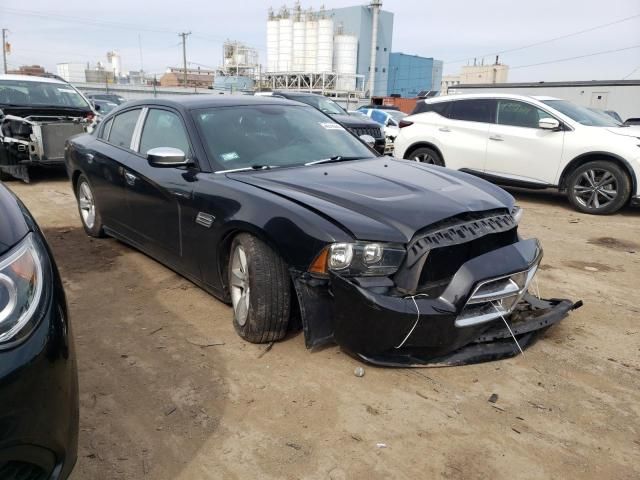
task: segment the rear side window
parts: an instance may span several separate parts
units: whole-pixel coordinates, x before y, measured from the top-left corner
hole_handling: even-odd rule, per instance
[[[159,147],[170,147],[179,149],[186,154],[189,155],[189,143],[186,131],[180,118],[175,113],[165,110],[155,109],[151,109],[147,115],[144,127],[141,135],[139,152],[146,155],[149,150]]]
[[[124,112],[116,116],[113,120],[109,134],[108,141],[113,145],[126,148],[130,148],[131,142],[135,128],[141,109],[136,109]]]
[[[434,112],[444,117],[447,117],[449,108],[450,102],[427,103],[423,101],[419,101],[411,114],[415,114],[429,112]]]
[[[498,105],[496,123],[503,125],[532,128],[539,128],[539,119],[551,116],[545,112],[534,106],[524,102],[509,100],[499,100]]]
[[[491,123],[493,118],[493,113],[495,109],[495,100],[487,99],[474,99],[470,100],[459,100],[452,102],[450,117],[451,119],[476,122]]]

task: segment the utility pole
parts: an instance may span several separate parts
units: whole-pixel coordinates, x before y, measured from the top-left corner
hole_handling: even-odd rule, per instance
[[[185,89],[187,86],[187,67],[186,46],[186,37],[190,35],[192,33],[190,32],[184,32],[177,34],[182,37],[183,55],[183,59],[184,75],[183,80]]]
[[[3,27],[2,32],[2,43],[3,61],[4,73],[7,74],[7,60],[6,55],[7,51],[6,46],[6,35],[7,29]]]

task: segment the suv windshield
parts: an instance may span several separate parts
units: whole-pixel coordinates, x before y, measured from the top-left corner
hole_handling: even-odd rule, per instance
[[[305,103],[314,107],[326,114],[332,115],[336,114],[341,115],[346,115],[346,112],[335,102],[327,98],[320,96],[314,96],[311,95],[307,96],[301,96],[292,98],[292,100],[301,101],[299,102]]]
[[[195,110],[193,115],[200,131],[209,157],[217,164],[216,170],[227,170],[261,166],[269,167],[300,166],[315,161],[339,157],[345,160],[350,159],[375,157],[374,153],[339,124],[332,121],[321,113],[311,107],[279,105],[257,105],[253,106],[224,107]]]
[[[30,107],[37,106],[72,108],[91,110],[91,108],[82,96],[70,85],[62,83],[16,80],[0,80],[0,104]]]
[[[601,127],[618,127],[623,125],[612,118],[602,114],[594,112],[584,107],[577,105],[565,100],[544,100],[543,103],[553,108],[577,122],[583,125]]]

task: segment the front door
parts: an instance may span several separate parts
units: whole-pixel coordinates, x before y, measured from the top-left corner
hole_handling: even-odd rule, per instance
[[[193,190],[194,171],[185,167],[173,167],[163,168],[151,166],[146,157],[148,150],[160,147],[171,147],[180,149],[189,157],[192,151],[184,125],[178,113],[171,110],[152,107],[145,111],[138,144],[134,146],[135,154],[125,169],[124,175],[128,201],[131,209],[132,223],[136,236],[136,241],[145,249],[161,260],[181,269],[183,261],[182,236],[183,209],[188,209]]]
[[[490,175],[508,179],[513,181],[542,186],[553,184],[557,173],[563,150],[563,145],[565,132],[563,130],[553,131],[539,128],[539,119],[555,117],[533,105],[522,101],[506,99],[500,99],[497,104],[496,123],[490,126],[488,139],[485,173]]]

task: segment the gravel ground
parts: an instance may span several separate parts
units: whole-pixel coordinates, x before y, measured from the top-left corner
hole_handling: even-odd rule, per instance
[[[7,183],[34,213],[53,249],[67,290],[78,353],[81,410],[79,457],[72,479],[207,479],[224,478],[397,479],[436,478],[537,479],[541,478],[640,479],[640,209],[606,217],[585,216],[572,210],[561,195],[513,192],[525,210],[521,233],[541,238],[546,253],[538,280],[542,296],[584,299],[584,307],[553,328],[521,357],[487,364],[440,369],[385,369],[366,366],[364,378],[353,375],[360,363],[334,346],[311,353],[305,349],[302,333],[297,333],[270,348],[246,343],[233,332],[231,309],[148,257],[112,239],[92,240],[83,233],[68,180],[61,174],[46,171],[31,184]],[[495,403],[487,401],[493,393],[498,397]]]

